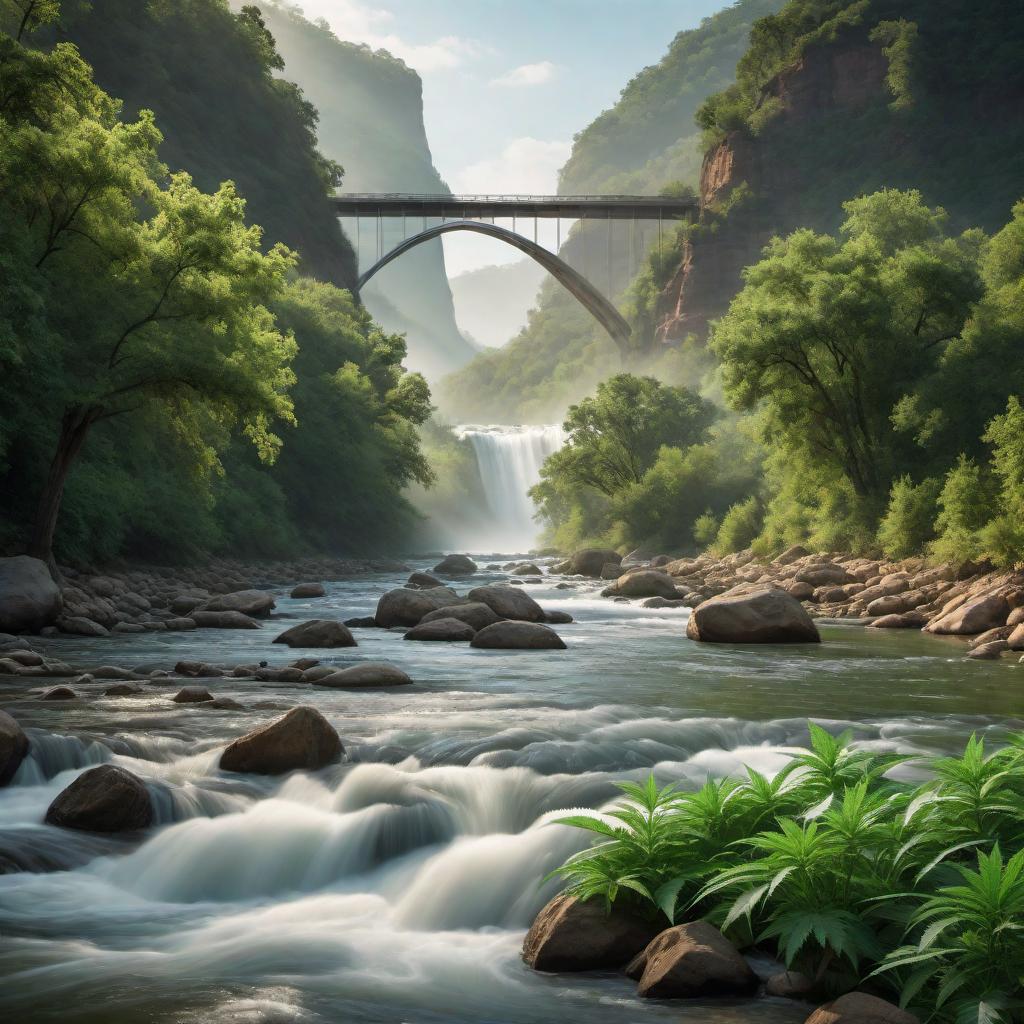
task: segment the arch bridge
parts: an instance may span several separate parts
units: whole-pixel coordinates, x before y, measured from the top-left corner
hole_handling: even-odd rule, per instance
[[[362,223],[370,218],[374,226],[375,260],[358,278],[359,289],[390,263],[417,246],[451,232],[470,231],[507,243],[536,261],[555,278],[595,317],[622,352],[628,348],[631,328],[612,301],[612,224],[617,221],[629,221],[629,251],[635,262],[644,245],[634,245],[637,224],[657,225],[657,242],[660,247],[665,223],[696,217],[699,201],[690,197],[640,196],[586,196],[351,194],[337,193],[332,201],[338,217],[354,219],[357,259],[363,250]],[[603,294],[586,273],[575,268],[560,256],[563,220],[579,224],[580,237],[584,239],[588,221],[605,222],[608,286]],[[538,243],[538,220],[556,221],[555,252]],[[384,223],[401,220],[401,241],[386,252]],[[519,229],[520,223],[532,221],[532,238]],[[497,224],[497,220],[511,220],[511,228]]]

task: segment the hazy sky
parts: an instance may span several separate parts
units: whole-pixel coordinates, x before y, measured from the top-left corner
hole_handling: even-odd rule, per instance
[[[727,0],[372,0],[296,0],[310,18],[325,17],[338,37],[389,50],[419,72],[423,80],[426,126],[435,164],[455,193],[549,193],[555,191],[557,171],[569,154],[573,136],[613,102],[633,74],[661,58],[677,31],[697,26],[702,18],[726,5]],[[496,241],[461,234],[444,239],[450,274],[477,266],[520,258],[516,252]]]

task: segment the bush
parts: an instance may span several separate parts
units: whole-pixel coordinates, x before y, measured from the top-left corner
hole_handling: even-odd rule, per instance
[[[756,497],[751,497],[744,501],[730,506],[723,519],[715,540],[714,552],[720,556],[736,552],[749,547],[760,531],[762,520],[760,505]]]
[[[938,499],[940,510],[935,522],[937,539],[931,546],[932,554],[941,561],[959,564],[980,558],[983,553],[980,532],[995,512],[992,481],[986,472],[973,461],[962,455],[955,466],[947,475]]]
[[[720,524],[718,518],[709,510],[695,520],[693,527],[693,536],[699,548],[708,549],[718,535]]]
[[[922,551],[935,535],[936,508],[942,485],[936,478],[928,478],[915,486],[909,476],[904,476],[895,481],[891,490],[889,504],[878,530],[878,541],[886,557],[894,560],[909,557]]]

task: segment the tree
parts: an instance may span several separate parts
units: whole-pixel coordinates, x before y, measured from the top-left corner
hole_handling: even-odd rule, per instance
[[[60,45],[49,54],[35,53],[6,38],[0,72],[0,237],[9,272],[0,286],[0,308],[10,311],[0,354],[6,359],[21,402],[32,403],[38,415],[51,415],[56,426],[53,456],[42,487],[29,543],[30,553],[52,562],[53,539],[67,477],[95,424],[156,406],[185,423],[198,403],[224,426],[239,424],[264,458],[271,460],[279,444],[270,424],[291,419],[289,363],[296,349],[293,339],[280,333],[266,305],[279,295],[296,257],[279,245],[262,254],[260,228],[245,225],[245,205],[230,182],[208,195],[195,188],[187,174],[168,175],[155,154],[161,138],[150,113],[143,111],[135,122],[119,122],[117,105],[92,82],[89,70],[72,46]]]
[[[953,239],[943,235],[944,211],[926,207],[917,191],[886,190],[843,204],[847,217],[838,238],[802,229],[768,244],[762,260],[745,271],[744,286],[712,333],[711,346],[721,360],[725,397],[739,410],[763,409],[764,436],[783,445],[791,454],[838,470],[861,500],[880,511],[895,477],[914,458],[910,440],[894,436],[891,417],[898,401],[938,363],[947,347],[962,336],[973,304],[983,292],[978,266],[983,237],[975,231]]]

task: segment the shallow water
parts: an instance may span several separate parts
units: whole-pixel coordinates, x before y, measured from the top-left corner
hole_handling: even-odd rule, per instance
[[[583,843],[580,834],[547,822],[569,806],[599,807],[613,797],[615,780],[655,776],[692,785],[751,765],[770,772],[785,761],[785,747],[805,741],[808,716],[835,730],[850,726],[865,745],[909,752],[953,750],[974,730],[999,740],[1008,728],[1024,728],[1024,669],[1008,662],[964,664],[962,643],[922,635],[827,625],[821,647],[726,648],[686,641],[684,610],[649,610],[599,599],[597,583],[557,591],[554,580],[525,588],[548,608],[569,610],[579,621],[557,628],[569,646],[563,652],[486,652],[460,644],[414,644],[394,632],[357,629],[358,648],[332,652],[289,650],[270,642],[292,619],[370,614],[379,595],[405,577],[379,575],[330,585],[325,600],[279,599],[276,620],[254,630],[53,639],[49,651],[77,665],[171,666],[182,657],[229,665],[262,660],[281,666],[307,653],[333,665],[387,659],[408,671],[417,684],[400,690],[351,692],[231,679],[200,680],[214,692],[243,702],[243,711],[217,711],[169,702],[179,683],[148,688],[144,695],[109,699],[97,690],[74,704],[40,703],[35,684],[0,690],[0,701],[33,733],[33,753],[0,798],[0,851],[51,870],[0,875],[0,1006],[13,1020],[97,1022],[323,1022],[344,1021],[657,1022],[802,1022],[806,1009],[781,1000],[731,1004],[640,1003],[630,982],[616,976],[547,977],[530,972],[518,960],[523,931],[554,889],[538,880]],[[215,765],[225,742],[300,703],[315,705],[336,726],[347,748],[346,762],[319,773],[272,779],[221,775]],[[48,802],[82,770],[101,761],[119,762],[148,780],[160,822],[143,843],[71,833],[40,824]]]

